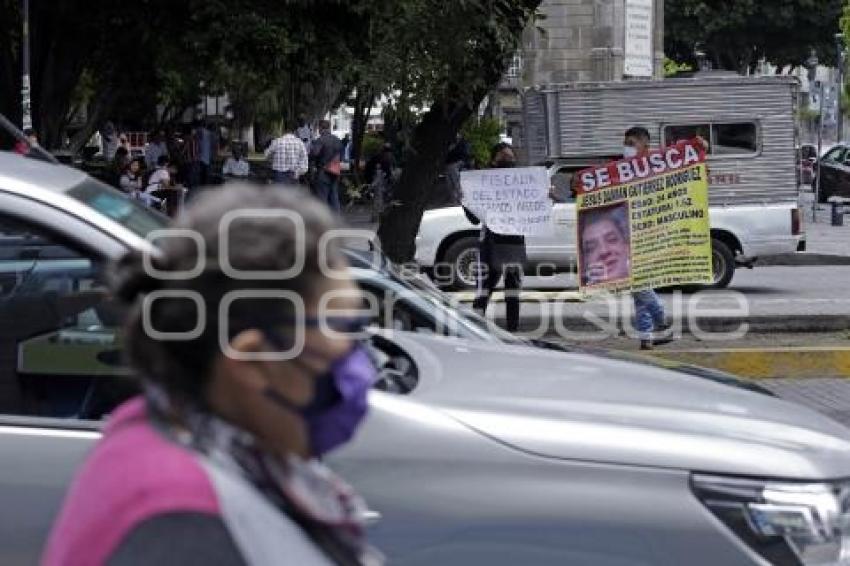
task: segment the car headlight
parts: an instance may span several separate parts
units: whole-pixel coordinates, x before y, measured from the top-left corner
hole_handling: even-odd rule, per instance
[[[766,480],[741,479],[704,475],[693,475],[692,480],[693,491],[706,507],[749,546],[774,565],[850,565],[850,482],[801,483]]]

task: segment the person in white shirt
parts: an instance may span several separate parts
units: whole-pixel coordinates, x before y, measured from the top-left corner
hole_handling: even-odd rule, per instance
[[[157,197],[152,194],[154,191],[171,186],[171,174],[169,170],[169,159],[167,155],[163,155],[158,158],[156,169],[151,173],[144,191],[139,193],[137,196],[149,206],[159,206],[163,199]]]
[[[232,148],[232,155],[225,162],[223,166],[222,173],[225,177],[245,178],[251,175],[249,162],[243,157],[241,149],[235,142]]]
[[[298,184],[298,179],[308,171],[309,165],[307,151],[301,140],[291,133],[293,131],[291,127],[287,127],[284,135],[272,141],[265,153],[265,157],[271,161],[271,166],[274,183],[293,185]]]

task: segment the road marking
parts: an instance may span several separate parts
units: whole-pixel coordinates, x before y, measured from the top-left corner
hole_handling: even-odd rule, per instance
[[[713,349],[682,351],[669,350],[653,352],[653,356],[665,359],[713,368],[740,376],[755,379],[766,379],[789,378],[796,379],[819,378],[850,378],[850,348],[830,347],[798,347],[792,348]]]

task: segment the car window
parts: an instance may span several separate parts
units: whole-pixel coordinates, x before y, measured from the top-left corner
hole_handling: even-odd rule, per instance
[[[688,140],[698,136],[705,140],[708,144],[708,154],[712,156],[751,155],[755,154],[759,151],[758,128],[755,122],[730,122],[728,123],[705,123],[689,125],[669,125],[664,128],[664,145],[670,145],[683,140]]]
[[[377,328],[413,332],[423,332],[431,334],[436,333],[436,324],[434,320],[425,316],[421,309],[417,309],[404,298],[401,293],[396,293],[367,281],[361,281],[360,285],[364,293],[364,309],[371,311],[372,315],[371,324]]]
[[[711,153],[715,155],[744,155],[758,152],[757,131],[756,123],[728,123],[726,124],[713,124],[712,149]]]
[[[824,156],[823,160],[829,162],[841,162],[843,161],[846,148],[842,147],[836,147],[831,150]]]
[[[135,386],[122,362],[120,328],[125,311],[108,294],[104,276],[105,261],[95,255],[83,253],[59,238],[36,227],[9,217],[0,216],[0,357],[0,415],[84,419],[98,419],[109,413],[114,406],[135,392]]]
[[[664,139],[665,145],[671,145],[681,141],[691,140],[696,137],[700,137],[709,142],[711,141],[711,128],[709,124],[705,124],[685,125],[672,125],[664,127]]]
[[[165,228],[168,221],[166,217],[155,212],[149,207],[98,181],[90,178],[68,190],[67,194],[93,208],[102,214],[116,221],[144,239],[152,231]]]

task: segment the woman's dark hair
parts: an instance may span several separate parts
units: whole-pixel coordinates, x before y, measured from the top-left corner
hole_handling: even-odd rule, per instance
[[[631,128],[626,131],[624,136],[627,138],[631,137],[642,140],[648,143],[651,141],[651,135],[648,129],[643,127],[637,126]]]
[[[162,155],[158,157],[157,162],[157,166],[163,166],[168,165],[170,160],[168,155]]]
[[[125,333],[130,364],[146,379],[162,386],[175,397],[202,404],[212,365],[221,350],[219,343],[219,306],[229,291],[282,290],[297,293],[308,306],[321,288],[325,277],[320,264],[339,265],[343,258],[338,239],[329,239],[324,248],[327,259],[323,259],[319,247],[322,236],[337,226],[331,210],[301,191],[277,191],[245,185],[232,185],[225,191],[210,191],[199,196],[174,227],[192,231],[204,240],[205,256],[199,259],[197,244],[187,236],[160,239],[161,256],[150,258],[154,269],[165,272],[189,272],[203,259],[206,268],[197,277],[171,280],[153,276],[145,270],[142,256],[136,253],[126,256],[114,267],[112,280],[115,296],[131,305]],[[143,323],[143,296],[157,290],[178,290],[198,293],[203,300],[207,322],[197,338],[189,340],[158,340],[148,334]],[[295,324],[295,313],[289,301],[246,297],[235,301],[230,306],[227,325],[230,338],[247,329],[272,330]],[[196,325],[198,314],[195,302],[185,298],[158,298],[150,307],[150,327],[160,333],[190,332]],[[219,261],[222,239],[226,236],[230,266],[239,271],[280,271],[292,268],[297,262],[296,242],[303,242],[303,267],[290,279],[237,279],[226,275]],[[222,231],[222,218],[239,209],[257,211],[289,211],[301,219],[300,224],[279,216],[240,216]]]

